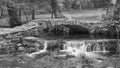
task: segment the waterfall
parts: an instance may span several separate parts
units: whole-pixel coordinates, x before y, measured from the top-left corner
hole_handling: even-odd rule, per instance
[[[92,59],[102,58],[103,56],[99,53],[104,53],[109,52],[105,49],[107,48],[102,44],[99,44],[97,41],[97,44],[93,45],[92,43],[84,41],[65,41],[67,42],[63,45],[64,49],[59,51],[66,53],[64,54],[68,55],[72,55],[76,57],[80,57],[84,56],[88,58],[94,58]],[[35,55],[45,53],[47,52],[48,45],[48,41],[45,41],[44,44],[44,48],[43,49],[33,53],[27,55],[30,57],[35,57]]]
[[[95,47],[95,50],[92,52],[97,53],[103,53],[103,54],[108,52],[110,51],[107,51],[105,46],[104,43],[100,44],[97,43]]]
[[[100,51],[100,48],[99,44],[95,46],[97,47],[93,49],[90,47],[94,46],[92,44],[83,42],[84,41],[78,41],[80,42],[76,41],[70,41],[65,44],[64,45],[64,50],[60,50],[63,52],[67,53],[69,55],[74,55],[75,57],[79,57],[84,56],[88,58],[101,58],[102,57],[99,53],[95,53],[96,51],[99,52],[105,52],[106,50],[104,46],[102,51],[101,49]],[[95,52],[93,51],[96,50]],[[97,49],[98,47],[99,49]]]
[[[68,42],[63,46],[65,46],[65,50],[63,50],[61,51],[69,53],[75,56],[75,57],[79,57],[78,56],[83,54],[87,52],[87,46],[83,43],[85,42]]]
[[[26,54],[26,56],[34,58],[36,54],[37,56],[39,54],[46,53],[47,52],[48,42],[46,42],[48,41],[44,42],[44,48],[43,49],[36,52],[30,54]]]
[[[117,1],[118,0],[111,0],[111,3],[115,5]]]

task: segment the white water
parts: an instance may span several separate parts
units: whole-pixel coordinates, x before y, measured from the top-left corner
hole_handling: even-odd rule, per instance
[[[65,52],[66,55],[72,55],[76,57],[80,57],[84,56],[88,58],[92,58],[95,59],[99,58],[103,58],[104,57],[99,54],[100,53],[104,53],[108,52],[104,46],[103,45],[102,49],[100,49],[100,45],[98,44],[94,46],[94,49],[90,48],[94,45],[89,44],[91,43],[86,43],[83,41],[67,41],[65,45],[64,43],[64,50],[60,50],[61,52]],[[27,54],[27,56],[31,57],[35,57],[35,55],[45,53],[47,52],[48,43],[47,40],[44,44],[44,48],[43,49],[38,51],[39,52],[30,53],[32,54]]]
[[[47,50],[48,42],[45,42],[44,44],[44,48],[43,49],[38,51],[39,52],[30,53],[32,54],[27,54],[28,57],[30,57],[34,58],[36,56],[34,55],[41,54],[47,52]]]
[[[100,52],[105,53],[103,52],[108,52],[105,48],[104,46],[102,51],[101,49],[100,51],[100,48],[97,48],[101,46],[96,46],[94,50],[91,49],[91,45],[92,46],[90,43],[80,42],[76,42],[74,41],[70,42],[72,41],[68,42],[64,45],[64,50],[61,50],[61,52],[65,52],[70,55],[74,55],[75,57],[79,57],[84,56],[88,58],[95,58],[93,59],[98,58],[102,58],[102,56],[98,53]]]

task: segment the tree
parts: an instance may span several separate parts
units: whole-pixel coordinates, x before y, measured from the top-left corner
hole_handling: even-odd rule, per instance
[[[118,26],[120,23],[120,0],[112,0],[113,8],[114,9],[113,12],[112,22],[114,23],[114,26],[117,33],[117,44],[119,45],[118,50],[118,54],[120,54],[119,52],[120,50],[119,38],[119,34],[120,30],[119,32],[119,26]]]
[[[61,1],[57,0],[50,0],[51,7],[52,11],[52,16],[50,17],[55,18],[59,18],[63,17],[62,12],[61,14],[62,10],[61,5],[62,5]]]
[[[12,1],[8,1],[10,2],[6,2],[6,6],[7,8],[10,21],[9,22],[11,27],[13,27],[22,25],[23,24],[19,21],[18,10],[14,2]]]
[[[18,7],[16,3],[12,0],[2,0],[0,1],[1,5],[1,6],[5,6],[7,8],[9,19],[9,23],[11,27],[13,27],[22,25],[21,21],[19,19],[18,11]]]
[[[72,4],[72,8],[75,9],[81,8],[81,1],[79,0],[74,0]]]
[[[114,8],[113,15],[114,13],[113,20],[118,21],[120,20],[120,16],[119,18],[120,14],[120,0],[116,0],[116,3],[114,3]]]
[[[0,4],[0,10],[1,8],[0,12],[1,10],[0,17],[1,19],[3,17],[4,9],[4,5],[3,7],[1,1]]]
[[[72,0],[64,0],[63,2],[65,9],[70,11],[71,9],[72,4]]]
[[[32,13],[31,12],[32,16],[32,20],[36,19],[35,18],[35,1],[33,0],[29,0],[30,6]]]
[[[52,18],[57,18],[57,0],[53,0],[49,1],[51,2],[52,14]]]

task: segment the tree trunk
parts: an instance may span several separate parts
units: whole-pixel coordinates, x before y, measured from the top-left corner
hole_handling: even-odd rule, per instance
[[[19,26],[23,24],[19,21],[19,17],[17,12],[18,12],[16,8],[13,6],[7,6],[8,10],[9,19],[10,19],[9,23],[11,27]]]
[[[25,11],[23,9],[23,12],[26,18],[26,22],[28,22],[28,17]]]
[[[19,9],[19,21],[23,20],[21,19],[22,13],[21,15],[22,11],[23,10]]]
[[[0,17],[1,17],[2,19],[3,15],[4,10],[2,8]]]
[[[36,19],[35,18],[35,10],[33,8],[32,13],[32,20]]]
[[[57,9],[58,7],[57,0],[51,0],[51,4],[52,12],[52,16],[50,17],[54,18],[57,18]]]
[[[120,20],[120,0],[117,0],[115,5],[113,13],[114,13],[113,20],[118,21]]]

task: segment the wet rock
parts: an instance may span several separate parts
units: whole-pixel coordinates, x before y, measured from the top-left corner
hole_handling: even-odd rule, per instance
[[[24,39],[25,41],[34,42],[40,39],[37,38],[35,37],[25,37]]]
[[[69,34],[71,35],[75,35],[86,34],[90,34],[89,28],[88,30],[86,27],[85,27],[78,25],[63,25],[66,26],[68,29],[69,27]]]
[[[55,35],[75,35],[86,34],[90,34],[89,28],[88,30],[86,27],[85,27],[78,25],[58,25],[56,26],[52,26],[54,27],[50,28],[50,32],[51,32]]]
[[[66,42],[62,41],[57,40],[57,41],[48,42],[48,45],[47,50],[50,51],[57,51],[65,49],[64,48],[63,44]]]
[[[0,55],[3,55],[8,54],[7,49],[3,48],[1,48],[0,51]]]
[[[67,59],[67,55],[55,55],[54,58],[57,59]]]
[[[82,68],[94,68],[94,66],[92,65],[83,65]]]
[[[23,46],[23,44],[22,43],[18,43],[17,46],[20,47],[18,46]]]
[[[75,56],[73,55],[61,54],[59,55],[55,55],[54,58],[57,59],[64,59],[65,60],[71,58],[75,58]]]
[[[23,47],[18,47],[18,51],[24,51],[26,49]]]
[[[31,53],[36,52],[36,49],[31,47],[31,49],[30,47],[28,53]]]
[[[56,26],[53,26],[53,27],[49,29],[49,33],[50,32],[55,35],[65,35],[69,34],[69,31],[70,29],[64,26],[60,25]]]
[[[16,39],[11,39],[11,43],[21,43],[23,41],[19,38],[14,38]]]
[[[100,27],[94,28],[94,32],[93,30],[92,34],[97,35],[112,36],[117,36],[117,32],[115,28],[107,26],[103,27]]]
[[[40,46],[44,44],[45,40],[42,40],[38,38],[34,37],[25,37],[23,43],[24,45],[33,46]]]
[[[104,35],[108,35],[110,32],[108,28],[97,28],[99,29],[96,28],[94,32],[94,34],[99,34]]]

